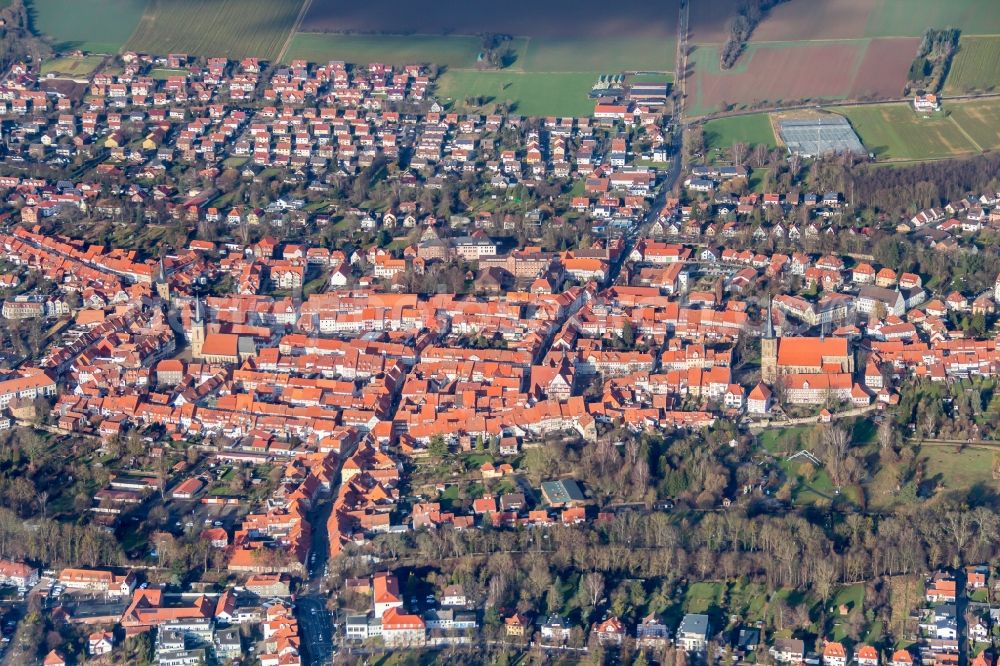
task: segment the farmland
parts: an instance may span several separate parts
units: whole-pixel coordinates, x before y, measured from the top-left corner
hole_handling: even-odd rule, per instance
[[[872,37],[883,36],[920,36],[928,26],[941,27],[956,27],[966,33],[977,34],[1000,34],[1000,12],[996,12],[996,0],[876,0],[867,21],[865,34]]]
[[[284,60],[303,59],[312,62],[326,62],[330,60],[341,60],[354,63],[383,62],[395,65],[402,65],[414,63],[428,63],[448,67],[462,68],[474,66],[481,43],[480,38],[473,36],[451,35],[446,36],[432,35],[380,35],[309,33],[296,33]]]
[[[704,125],[704,140],[706,148],[710,150],[715,149],[724,150],[738,141],[751,146],[762,144],[771,148],[776,147],[776,140],[768,114],[762,113],[711,120]]]
[[[768,103],[774,105],[803,100],[894,97],[900,94],[916,45],[916,40],[909,39],[833,40],[804,43],[784,42],[750,45],[736,67],[725,71],[720,71],[717,47],[701,45],[695,47],[692,59],[695,68],[689,87],[688,111],[695,116],[723,109],[728,106],[745,107]]]
[[[810,0],[806,2],[787,2],[774,7],[756,29],[752,38],[754,43],[791,40],[809,41],[813,40],[921,36],[926,28],[954,26],[970,34],[1000,34],[1000,15],[995,10],[994,0],[859,0]],[[720,43],[723,39],[707,40],[695,33],[694,38],[696,42]]]
[[[891,160],[916,160],[937,159],[971,154],[979,151],[953,118],[943,114],[927,117],[918,116],[908,103],[891,104],[834,109],[847,117],[867,148],[880,158]]]
[[[989,37],[961,36],[959,49],[953,60],[943,89],[946,94],[961,94],[972,91],[995,91],[1000,83],[1000,37]]]
[[[115,53],[126,43],[138,24],[150,0],[92,0],[86,3],[75,0],[31,0],[29,4],[35,29],[52,38],[54,47],[58,50],[80,49],[98,53]]]
[[[513,0],[503,3],[407,2],[400,0],[374,0],[352,3],[329,0],[313,0],[300,30],[308,32],[324,32],[394,34],[444,34],[473,35],[489,32],[523,36],[586,40],[606,36],[616,36],[624,38],[657,37],[672,37],[676,31],[678,0],[663,2],[654,13],[644,0],[623,0],[615,4],[613,14],[609,14],[607,5],[596,0],[551,0],[545,3],[534,0]]]
[[[948,104],[947,109],[951,116],[981,148],[987,150],[1000,148],[1000,102],[995,100],[988,100],[972,101]]]
[[[593,111],[593,102],[587,95],[595,77],[589,73],[552,73],[518,72],[508,70],[494,71],[451,70],[443,74],[438,83],[438,98],[446,103],[451,102],[458,109],[473,110],[464,103],[466,99],[472,97],[484,97],[488,105],[506,102],[514,112],[524,115],[587,116]]]
[[[129,49],[159,54],[178,52],[199,55],[238,58],[249,56],[272,59],[278,55],[294,24],[303,0],[218,0],[208,3],[197,0],[151,0],[135,32],[126,44]]]

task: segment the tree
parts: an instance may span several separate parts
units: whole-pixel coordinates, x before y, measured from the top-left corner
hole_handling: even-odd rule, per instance
[[[632,349],[634,347],[636,338],[636,333],[634,325],[630,320],[626,320],[623,325],[621,338],[624,344],[628,349]]]
[[[832,556],[818,558],[815,564],[813,573],[814,581],[814,586],[817,594],[822,599],[824,604],[828,602],[837,578],[837,572],[835,564],[832,560]]]
[[[747,146],[744,142],[735,142],[730,149],[730,155],[734,165],[742,165],[746,158]]]
[[[438,434],[432,437],[428,445],[428,451],[435,459],[442,460],[449,454],[449,448],[446,441],[443,436]]]
[[[826,463],[832,480],[838,487],[844,485],[844,466],[849,446],[849,436],[846,430],[838,426],[830,426],[823,431],[822,441],[824,446]]]
[[[582,586],[589,600],[591,607],[595,607],[603,594],[605,582],[603,575],[598,572],[589,572],[582,579]]]
[[[893,447],[896,437],[893,425],[891,419],[885,418],[880,424],[878,430],[878,439],[880,448],[884,451]]]

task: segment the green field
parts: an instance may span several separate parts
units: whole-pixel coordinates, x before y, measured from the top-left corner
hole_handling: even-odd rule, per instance
[[[395,65],[419,63],[431,63],[448,67],[465,68],[474,67],[482,39],[474,36],[396,35],[377,35],[310,33],[300,33],[295,34],[284,60],[304,59],[310,62],[324,63],[331,60],[342,60],[346,62],[363,64],[379,62]]]
[[[997,6],[995,0],[876,0],[875,5],[867,20],[865,30],[866,36],[921,36],[927,27],[955,27],[971,34],[1000,34],[1000,12],[996,11]]]
[[[920,452],[921,458],[925,458],[926,466],[925,478],[939,480],[943,488],[949,490],[965,490],[977,484],[984,484],[994,488],[995,482],[992,477],[993,454],[992,450],[967,448],[958,452],[951,446],[922,446]]]
[[[924,160],[945,158],[971,154],[979,151],[955,120],[946,114],[940,114],[930,117],[921,117],[914,112],[909,104],[898,103],[880,105],[836,108],[832,109],[847,117],[866,147],[880,159],[893,160]]]
[[[185,76],[188,74],[187,70],[181,69],[155,68],[149,72],[150,77],[156,80],[166,80],[174,76]]]
[[[529,72],[575,72],[614,73],[625,71],[640,71],[673,72],[677,41],[671,38],[602,38],[560,39],[549,37],[532,37],[527,40],[526,48],[520,52],[514,66]]]
[[[951,116],[983,150],[1000,149],[1000,100],[989,100],[948,103],[947,109]]]
[[[777,145],[770,119],[767,113],[756,114],[711,120],[704,125],[704,140],[706,148],[724,150],[736,143],[741,142],[751,147],[760,143],[774,149]]]
[[[96,55],[88,55],[81,58],[69,57],[57,57],[44,61],[39,68],[43,77],[51,74],[57,77],[84,79],[88,78],[103,62],[106,56]]]
[[[162,55],[173,53],[185,53],[190,55],[238,58],[250,56],[271,60],[278,56],[293,27],[303,0],[214,0],[210,3],[199,0],[151,0],[135,32],[126,44],[128,49]]]
[[[78,0],[31,0],[28,4],[35,30],[52,38],[54,48],[60,52],[77,48],[87,51],[102,53],[115,53],[126,43],[140,21],[150,0],[89,0],[85,2]]]
[[[972,91],[994,91],[1000,83],[1000,37],[989,37],[961,36],[959,45],[959,49],[953,59],[944,87],[945,94],[960,94]]]
[[[454,108],[464,111],[479,110],[465,103],[469,97],[484,97],[483,109],[491,109],[495,104],[507,103],[513,113],[530,116],[588,116],[593,112],[594,101],[589,98],[588,94],[597,77],[592,73],[551,73],[519,72],[510,70],[494,71],[452,70],[443,73],[438,82],[438,99]]]

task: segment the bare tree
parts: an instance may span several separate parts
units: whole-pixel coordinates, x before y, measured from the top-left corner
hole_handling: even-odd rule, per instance
[[[878,438],[880,447],[882,450],[886,450],[893,446],[895,440],[895,436],[891,420],[887,418],[880,423],[878,430]]]
[[[824,445],[826,462],[831,478],[838,487],[843,485],[844,466],[849,446],[849,435],[846,430],[838,426],[832,426],[824,430],[822,440]]]
[[[730,156],[734,165],[741,165],[746,158],[747,150],[747,144],[740,142],[735,142],[730,149]]]
[[[752,153],[753,166],[758,169],[763,167],[767,162],[769,154],[767,146],[761,143],[759,143],[754,146]]]
[[[590,605],[595,608],[603,593],[605,583],[603,575],[598,572],[590,572],[583,577],[583,583],[584,589],[590,601]]]

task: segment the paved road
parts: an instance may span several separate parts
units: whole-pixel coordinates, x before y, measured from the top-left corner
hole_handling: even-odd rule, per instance
[[[303,584],[297,597],[295,610],[300,627],[300,633],[303,639],[302,644],[308,659],[307,663],[314,665],[331,664],[336,654],[333,641],[333,622],[330,614],[326,607],[326,595],[322,592],[329,552],[329,536],[327,530],[327,522],[332,509],[332,499],[328,497],[322,499],[310,519],[312,530],[312,544],[310,558],[307,564],[308,578]]]

